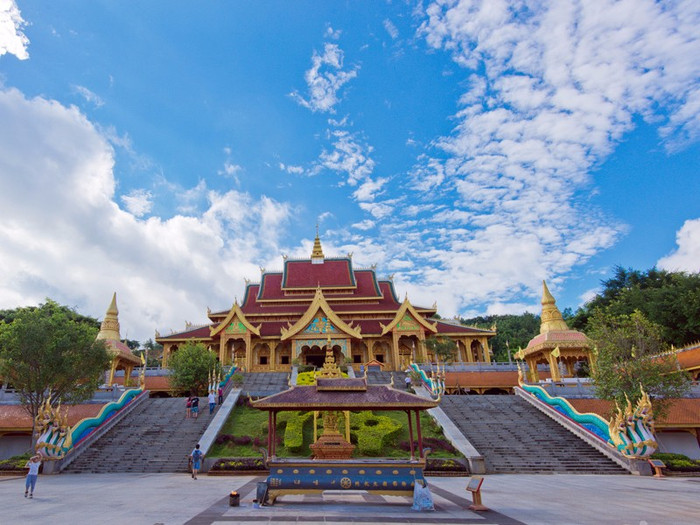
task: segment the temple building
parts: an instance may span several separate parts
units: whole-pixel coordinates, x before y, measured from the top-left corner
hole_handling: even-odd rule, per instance
[[[561,381],[560,363],[565,367],[565,375],[570,377],[574,376],[576,363],[580,361],[588,362],[590,366],[594,365],[594,355],[590,340],[581,332],[569,329],[561,313],[557,307],[555,300],[548,288],[545,281],[543,281],[543,293],[541,302],[542,306],[540,334],[531,339],[525,349],[519,351],[516,357],[525,360],[528,366],[530,381],[537,382],[539,377],[536,365],[541,363],[549,365],[552,381]]]
[[[436,307],[428,308],[413,305],[406,296],[402,303],[397,297],[391,278],[384,280],[378,279],[374,268],[354,269],[351,255],[326,259],[317,233],[310,259],[292,260],[284,256],[282,272],[268,272],[262,269],[260,283],[247,282],[242,303],[235,302],[230,309],[216,312],[207,311],[210,323],[197,327],[189,326],[185,331],[164,336],[156,332],[156,341],[163,346],[163,367],[167,366],[168,358],[183,344],[189,341],[202,342],[215,352],[224,365],[235,364],[250,372],[288,371],[292,364],[324,365],[326,340],[330,337],[336,363],[358,365],[376,362],[387,370],[404,370],[412,360],[418,362],[435,361],[425,344],[426,337],[434,336],[452,339],[457,345],[456,361],[477,362],[490,362],[489,339],[495,335],[495,331],[480,329],[435,319]]]

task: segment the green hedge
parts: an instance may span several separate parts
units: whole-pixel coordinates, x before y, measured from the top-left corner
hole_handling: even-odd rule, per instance
[[[658,459],[664,462],[668,468],[672,469],[693,470],[700,470],[700,461],[693,460],[686,456],[681,454],[671,453],[662,453],[658,452],[650,456],[654,459]]]
[[[284,435],[284,445],[290,452],[300,452],[304,444],[304,434],[303,436],[304,425],[313,417],[313,412],[297,412],[283,412],[278,415],[278,426],[284,424],[285,428]]]
[[[359,454],[370,456],[379,456],[384,446],[393,444],[404,426],[396,421],[386,416],[377,415],[369,411],[365,411],[358,413],[351,413],[351,440],[357,444]]]

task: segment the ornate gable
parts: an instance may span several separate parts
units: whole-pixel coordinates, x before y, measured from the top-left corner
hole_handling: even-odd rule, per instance
[[[432,333],[438,333],[437,323],[430,324],[424,317],[420,315],[406,298],[397,312],[392,322],[385,326],[380,323],[383,335],[395,329],[397,331],[418,331],[423,328]]]
[[[314,298],[309,307],[306,311],[296,323],[287,329],[281,328],[281,339],[285,340],[297,334],[303,333],[312,334],[322,334],[339,333],[346,334],[355,338],[361,339],[360,330],[351,326],[343,321],[331,308],[326,301],[320,288],[317,288]]]
[[[212,337],[221,333],[242,334],[249,332],[257,336],[260,336],[260,325],[257,327],[253,326],[246,318],[237,302],[235,302],[228,314],[216,327],[211,327],[210,336]]]

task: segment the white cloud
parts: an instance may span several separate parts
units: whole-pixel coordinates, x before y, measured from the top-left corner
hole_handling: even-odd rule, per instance
[[[377,196],[381,195],[383,186],[388,182],[389,178],[379,178],[375,180],[368,179],[359,186],[352,195],[357,201],[373,201]]]
[[[389,19],[385,19],[383,22],[384,27],[392,39],[395,40],[399,37],[399,32],[396,26]]]
[[[375,164],[369,154],[373,151],[372,147],[360,140],[356,135],[344,130],[335,130],[329,133],[333,140],[333,147],[331,151],[324,150],[319,157],[317,166],[348,175],[345,183],[354,186],[369,176],[373,172]]]
[[[540,279],[558,279],[614,243],[627,229],[584,200],[591,189],[591,169],[606,158],[632,126],[636,115],[659,125],[661,138],[670,150],[697,139],[700,123],[700,32],[700,4],[692,2],[654,2],[647,0],[553,2],[525,1],[517,3],[463,0],[434,2],[427,5],[419,32],[431,47],[449,52],[468,80],[454,116],[454,132],[434,140],[435,153],[419,158],[404,184],[412,194],[411,204],[401,210],[402,218],[383,213],[380,224],[388,260],[408,257],[416,266],[396,279],[414,297],[429,304],[436,297],[448,315],[486,303],[495,311],[526,305],[529,297],[538,297]],[[691,221],[679,232],[679,251],[661,261],[688,267],[698,242],[695,223]],[[402,225],[408,216],[418,225],[409,230]]]
[[[365,231],[372,229],[375,225],[375,221],[374,221],[368,219],[361,221],[352,225],[352,227],[360,230]]]
[[[153,336],[154,330],[182,329],[185,321],[206,322],[205,307],[226,308],[236,294],[241,297],[244,277],[254,276],[260,263],[278,256],[291,210],[289,206],[264,196],[258,199],[238,191],[220,193],[208,190],[202,180],[191,193],[203,201],[204,212],[164,220],[154,215],[143,221],[128,209],[122,209],[115,203],[114,153],[109,143],[78,109],[42,98],[27,99],[16,89],[0,90],[0,137],[0,205],[4,219],[0,223],[0,309],[39,303],[47,297],[78,308],[82,313],[102,318],[113,292],[117,290],[122,336],[143,340]],[[132,200],[132,204],[146,202],[145,198]]]
[[[87,88],[79,85],[76,85],[72,88],[89,103],[93,105],[98,108],[104,105],[104,100],[96,94]]]
[[[700,218],[686,221],[676,235],[676,240],[678,247],[675,251],[667,256],[660,259],[657,264],[661,268],[672,271],[700,272]]]
[[[27,48],[29,44],[29,40],[22,31],[27,24],[22,18],[20,11],[17,6],[15,0],[0,0],[0,57],[8,53],[13,55],[20,60],[25,60],[29,58]]]
[[[302,166],[292,165],[287,165],[283,163],[279,162],[279,169],[282,171],[286,171],[287,173],[300,175],[304,173],[304,169]]]
[[[289,95],[298,103],[314,112],[335,112],[334,106],[340,102],[339,91],[347,82],[356,77],[359,66],[354,66],[351,70],[343,71],[344,54],[337,44],[326,43],[322,54],[314,51],[312,58],[312,67],[305,74],[309,97],[305,98],[295,91]]]
[[[135,189],[128,194],[121,197],[126,207],[127,211],[137,217],[141,217],[151,211],[153,205],[152,201],[153,197],[152,193],[144,189]]]

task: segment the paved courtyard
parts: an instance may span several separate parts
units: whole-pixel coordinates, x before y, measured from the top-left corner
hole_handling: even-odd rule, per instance
[[[361,492],[281,497],[273,507],[254,508],[252,502],[259,477],[201,477],[197,480],[182,474],[65,474],[57,476],[39,476],[34,500],[23,498],[24,480],[19,477],[0,477],[1,524],[66,524],[77,525],[85,523],[145,525],[191,524],[196,525],[247,523],[438,523],[487,525],[534,524],[618,524],[643,525],[666,524],[696,524],[700,522],[700,478],[643,478],[631,476],[576,475],[487,475],[482,490],[484,503],[490,512],[477,513],[467,510],[471,500],[465,489],[467,478],[428,478],[436,507],[436,512],[413,512],[408,498],[370,495]],[[241,507],[228,506],[228,493],[237,489],[241,495]]]

